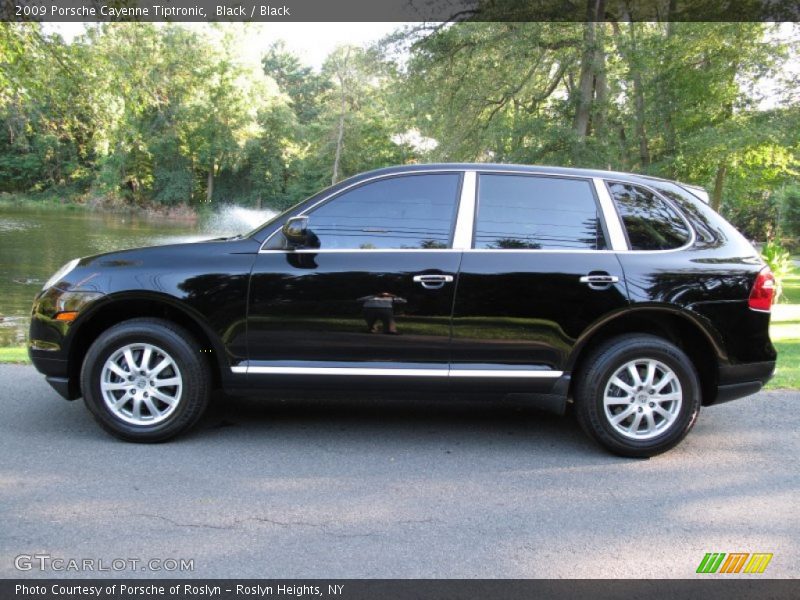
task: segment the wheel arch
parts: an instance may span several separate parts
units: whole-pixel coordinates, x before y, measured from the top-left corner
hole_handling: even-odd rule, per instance
[[[71,391],[79,396],[81,366],[89,348],[102,332],[117,324],[131,319],[144,317],[161,318],[179,325],[188,331],[203,350],[209,351],[202,353],[209,367],[214,388],[221,387],[225,353],[223,345],[216,334],[207,327],[201,315],[179,301],[167,295],[154,292],[111,293],[94,305],[71,327],[67,368]]]
[[[716,398],[720,363],[728,359],[721,340],[710,327],[701,322],[701,318],[689,312],[671,307],[655,306],[629,308],[622,312],[610,316],[596,323],[578,339],[567,361],[566,370],[573,374],[579,371],[594,349],[607,340],[622,334],[640,333],[658,336],[674,344],[687,354],[697,370],[700,380],[702,395],[702,405],[712,404]],[[572,376],[568,395],[572,396],[576,378]]]

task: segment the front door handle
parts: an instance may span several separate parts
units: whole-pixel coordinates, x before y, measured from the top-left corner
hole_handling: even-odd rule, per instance
[[[420,274],[413,277],[413,281],[420,284],[427,289],[438,289],[443,287],[445,283],[450,283],[454,280],[452,275],[436,274]]]
[[[619,282],[619,277],[603,272],[594,272],[580,277],[579,282],[588,284],[592,289],[607,289],[612,284]]]

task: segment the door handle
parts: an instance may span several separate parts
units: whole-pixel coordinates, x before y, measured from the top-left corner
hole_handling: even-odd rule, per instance
[[[438,289],[443,287],[445,283],[450,283],[454,280],[452,275],[436,274],[421,274],[413,276],[413,281],[420,284],[427,289]]]
[[[579,282],[588,284],[592,289],[607,289],[612,284],[619,282],[619,277],[603,272],[596,272],[580,277]]]

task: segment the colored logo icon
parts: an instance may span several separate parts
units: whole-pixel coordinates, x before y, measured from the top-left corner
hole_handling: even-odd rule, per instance
[[[706,553],[700,564],[697,568],[696,572],[706,574],[736,574],[740,573],[755,574],[760,574],[764,572],[773,557],[773,553]]]

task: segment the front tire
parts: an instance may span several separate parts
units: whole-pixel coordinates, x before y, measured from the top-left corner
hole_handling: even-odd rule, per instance
[[[664,339],[644,334],[630,334],[614,338],[601,345],[589,356],[577,378],[575,391],[576,413],[580,425],[588,435],[613,453],[629,457],[650,457],[664,452],[676,446],[691,430],[699,413],[701,402],[701,393],[698,374],[691,361],[682,350]]]
[[[162,442],[187,430],[199,420],[208,405],[211,383],[208,366],[201,356],[199,345],[185,329],[165,320],[149,318],[139,318],[119,323],[101,334],[86,353],[81,372],[81,385],[85,403],[96,420],[106,431],[123,440],[137,442]]]

